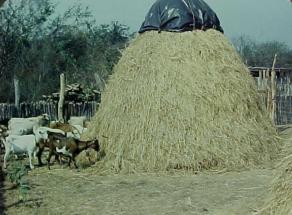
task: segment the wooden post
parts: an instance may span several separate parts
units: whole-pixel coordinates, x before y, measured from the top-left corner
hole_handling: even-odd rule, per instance
[[[20,97],[19,81],[18,77],[15,75],[13,79],[14,85],[15,100],[15,104],[14,102],[17,111],[17,115],[21,114],[19,113]]]
[[[268,113],[272,112],[270,111],[271,109],[271,91],[270,86],[268,73],[269,75],[270,71],[268,68],[265,72],[265,80],[264,78],[265,82],[266,96],[266,105]]]
[[[271,103],[272,101],[271,106],[271,110],[270,115],[273,122],[275,123],[276,119],[276,77],[275,66],[277,58],[277,54],[275,54],[272,68],[271,75]]]
[[[63,111],[65,91],[65,78],[63,72],[60,76],[60,92],[59,96],[58,109],[58,119],[60,122],[64,122]]]

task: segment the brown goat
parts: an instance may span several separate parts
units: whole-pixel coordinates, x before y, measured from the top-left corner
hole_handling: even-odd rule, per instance
[[[73,126],[71,125],[66,123],[58,122],[53,122],[55,123],[51,123],[49,127],[53,129],[59,129],[65,132],[72,132],[77,129],[73,127],[75,126]]]
[[[67,139],[65,135],[56,133],[48,132],[48,138],[49,140],[45,142],[43,141],[39,142],[38,147],[39,149],[37,153],[38,162],[40,166],[43,165],[41,158],[43,152],[45,148],[48,148],[49,150],[49,154],[47,158],[47,163],[49,170],[50,168],[50,161],[52,156],[54,155],[56,160],[60,163],[61,163],[61,161],[59,157],[59,155],[56,151],[56,147],[60,146],[59,145],[59,140],[63,140]]]
[[[69,138],[67,141],[61,140],[60,143],[63,147],[57,147],[56,150],[57,152],[69,157],[69,161],[68,166],[70,166],[72,160],[75,167],[76,168],[78,168],[75,159],[78,154],[84,150],[91,148],[95,150],[97,152],[100,150],[99,141],[96,139],[89,141],[83,141],[72,138]]]
[[[67,135],[67,137],[73,137],[79,139],[80,139],[80,135],[81,135],[77,128],[69,124],[65,123],[57,122],[53,122],[55,123],[50,123],[50,128],[54,129],[58,129],[64,131]]]

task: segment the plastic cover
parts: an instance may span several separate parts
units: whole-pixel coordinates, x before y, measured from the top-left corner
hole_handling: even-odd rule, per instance
[[[217,30],[223,33],[223,29],[220,25],[220,21],[214,11],[202,0],[157,0],[152,6],[147,14],[143,23],[139,31],[141,33],[151,30],[164,31],[173,31],[177,32],[186,31],[190,31],[196,29],[200,29],[204,30],[212,28]]]

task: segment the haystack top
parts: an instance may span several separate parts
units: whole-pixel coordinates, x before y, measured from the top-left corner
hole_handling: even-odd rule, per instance
[[[147,14],[143,23],[139,31],[141,33],[151,30],[166,31],[172,31],[176,32],[189,31],[196,29],[200,29],[204,30],[212,28],[217,30],[223,33],[223,29],[220,25],[220,21],[214,11],[202,0],[157,0],[152,6]]]

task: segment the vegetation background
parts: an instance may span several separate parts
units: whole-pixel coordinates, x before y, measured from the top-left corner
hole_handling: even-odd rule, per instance
[[[117,63],[122,51],[136,32],[130,32],[129,27],[121,24],[115,21],[111,23],[100,25],[96,24],[91,12],[88,8],[84,8],[77,4],[72,7],[60,15],[56,15],[56,6],[49,0],[38,1],[30,0],[22,0],[18,1],[7,1],[6,5],[0,9],[0,102],[5,103],[13,103],[15,97],[14,90],[16,83],[19,83],[19,93],[20,101],[36,101],[40,99],[42,95],[47,95],[59,91],[59,75],[64,72],[68,83],[78,82],[89,88],[102,90],[108,78],[112,73],[114,65]],[[278,53],[279,57],[277,67],[292,67],[292,49],[284,43],[276,41],[264,42],[257,42],[246,36],[243,35],[232,40],[235,47],[238,51],[248,66],[265,66],[270,67],[275,53]]]

